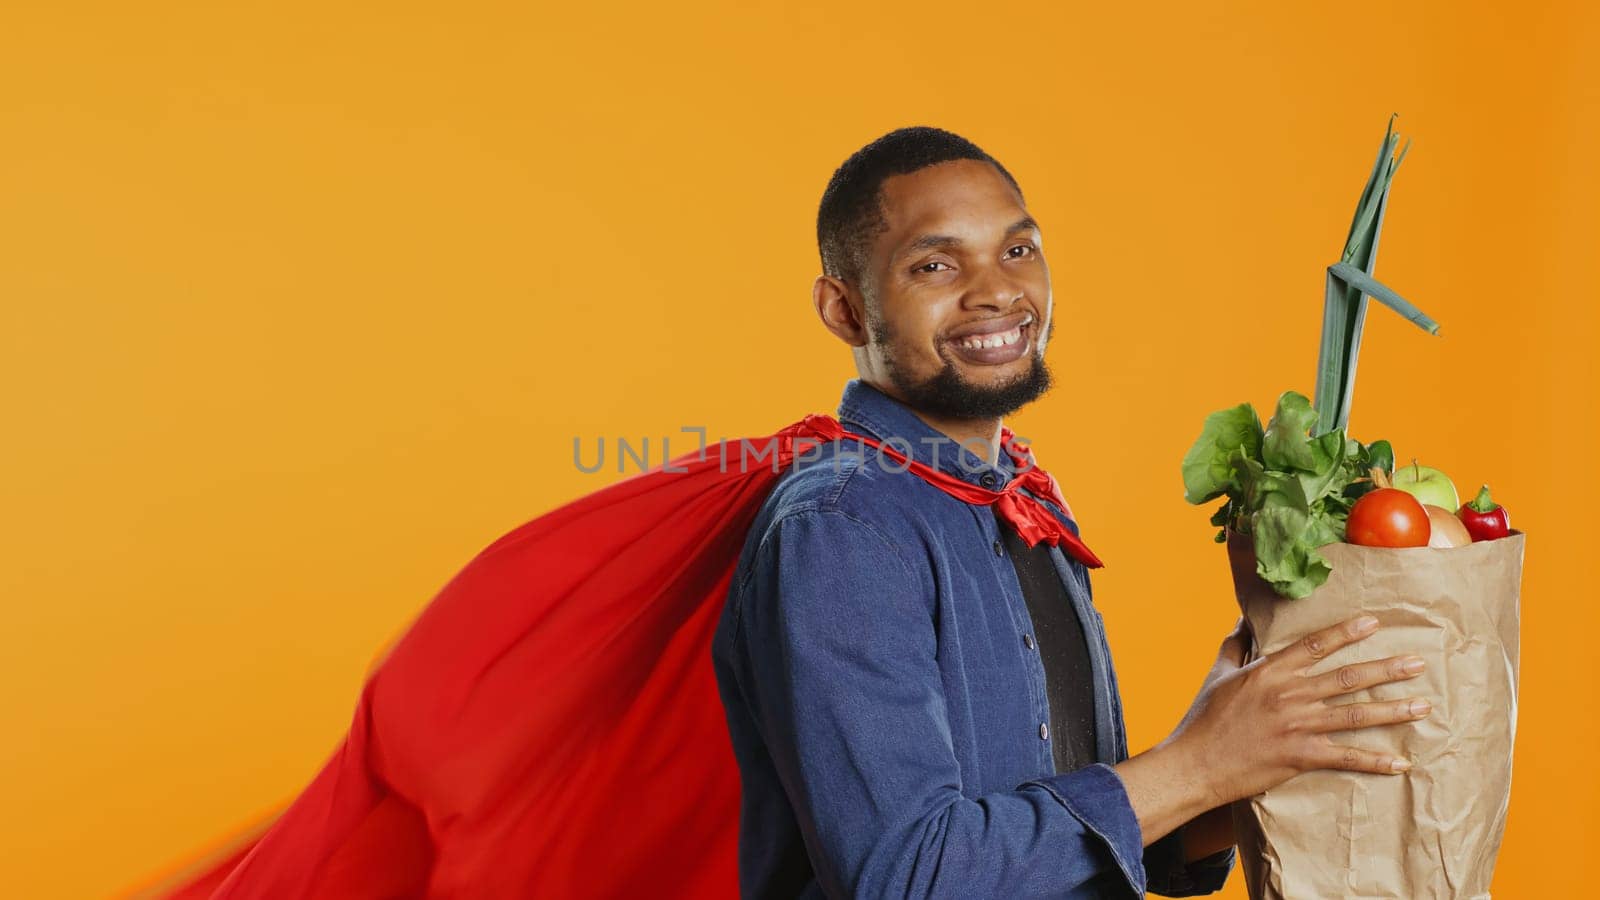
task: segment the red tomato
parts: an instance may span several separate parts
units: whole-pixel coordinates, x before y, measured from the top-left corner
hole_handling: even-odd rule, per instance
[[[1378,547],[1423,547],[1428,545],[1431,533],[1429,516],[1419,501],[1409,493],[1395,488],[1378,488],[1362,496],[1351,510],[1346,527],[1347,541],[1355,544]]]

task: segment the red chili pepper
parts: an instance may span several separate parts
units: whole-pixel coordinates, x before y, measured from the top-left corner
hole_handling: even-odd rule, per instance
[[[1492,500],[1488,486],[1484,485],[1475,499],[1460,507],[1457,513],[1474,541],[1492,540],[1508,536],[1510,531],[1508,510]]]

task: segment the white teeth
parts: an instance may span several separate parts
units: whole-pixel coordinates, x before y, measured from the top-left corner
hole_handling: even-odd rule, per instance
[[[1021,340],[1022,327],[1019,327],[1006,332],[984,336],[975,336],[963,339],[960,343],[964,347],[970,349],[989,349],[1012,345]]]

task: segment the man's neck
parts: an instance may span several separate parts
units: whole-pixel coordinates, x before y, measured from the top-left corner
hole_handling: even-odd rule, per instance
[[[946,418],[933,415],[916,408],[891,386],[872,379],[862,378],[866,383],[904,406],[931,428],[940,432],[992,466],[997,465],[1002,451],[1000,431],[1003,418]]]
[[[1000,430],[1002,423],[1001,418],[977,419],[944,419],[932,416],[912,407],[912,412],[926,424],[950,438],[991,465],[996,465],[1000,455]]]

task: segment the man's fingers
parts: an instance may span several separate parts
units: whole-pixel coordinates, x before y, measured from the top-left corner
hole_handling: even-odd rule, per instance
[[[1273,656],[1283,664],[1296,669],[1307,667],[1343,647],[1368,637],[1377,630],[1378,622],[1374,616],[1363,616],[1331,627],[1310,633],[1295,643],[1276,652]]]
[[[1425,660],[1415,656],[1401,656],[1343,666],[1311,678],[1311,692],[1316,699],[1325,699],[1387,683],[1411,679],[1421,674],[1425,668]]]
[[[1397,774],[1411,768],[1411,762],[1403,757],[1351,747],[1345,747],[1329,744],[1316,760],[1317,768],[1384,774]]]
[[[1317,730],[1321,732],[1341,731],[1416,721],[1427,716],[1432,708],[1431,703],[1420,697],[1405,700],[1357,703],[1326,707],[1319,720]]]

